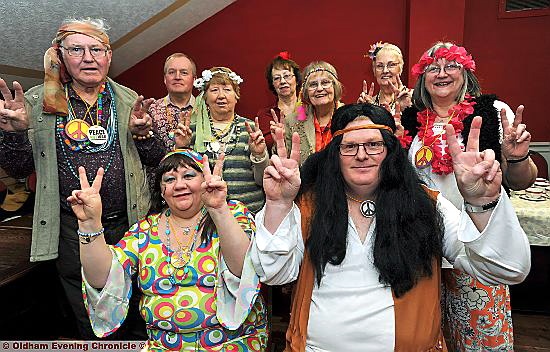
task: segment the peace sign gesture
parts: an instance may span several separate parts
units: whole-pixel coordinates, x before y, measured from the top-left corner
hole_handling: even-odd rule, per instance
[[[282,129],[283,137],[285,133],[285,114],[283,110],[280,110],[280,119],[277,115],[274,109],[271,109],[271,114],[273,119],[270,123],[270,132],[273,140],[275,140],[275,132],[277,128],[278,128]]]
[[[389,79],[388,82],[394,93],[394,99],[400,107],[402,111],[403,110],[408,107],[412,105],[412,91],[405,86],[403,84],[399,75],[396,76],[397,82],[397,86]]]
[[[448,149],[453,161],[454,172],[458,187],[465,201],[475,205],[479,205],[486,204],[498,198],[502,181],[502,174],[499,163],[495,158],[495,154],[493,150],[489,149],[479,152],[479,139],[482,120],[481,116],[475,116],[472,122],[467,145],[466,150],[462,151],[457,139],[453,125],[446,125],[446,133]]]
[[[71,206],[71,207],[79,222],[79,228],[84,232],[94,232],[101,228],[102,202],[99,192],[100,191],[104,174],[104,169],[100,167],[97,172],[96,176],[91,186],[90,187],[85,168],[81,165],[78,169],[79,173],[80,186],[81,190],[73,190],[71,195],[67,199]]]
[[[500,109],[500,117],[503,130],[503,135],[502,152],[505,159],[511,160],[523,158],[529,151],[529,146],[531,138],[531,134],[526,129],[526,125],[522,123],[522,117],[524,106],[520,105],[517,109],[512,125],[511,126],[506,115],[506,109]]]
[[[177,127],[174,131],[174,139],[176,148],[184,148],[188,147],[191,143],[192,137],[192,131],[190,127],[190,119],[191,111],[187,110],[180,112],[179,117],[179,121]]]
[[[208,157],[206,154],[204,155],[203,168],[204,181],[201,185],[202,192],[201,197],[204,204],[207,209],[220,209],[227,204],[227,184],[223,179],[223,164],[225,155],[224,153],[220,153],[218,158],[215,163],[213,171],[211,173]]]
[[[374,101],[374,82],[371,83],[370,88],[365,80],[363,80],[363,88],[357,101],[357,103],[367,103],[372,104]]]
[[[132,110],[132,114],[129,123],[129,129],[132,134],[138,139],[143,139],[147,138],[150,134],[151,129],[152,125],[152,120],[148,112],[150,106],[155,100],[151,98],[144,100],[144,97],[140,95],[137,99]]]
[[[3,79],[0,79],[0,91],[4,100],[0,100],[0,129],[7,131],[25,131],[29,126],[28,116],[27,115],[24,104],[24,95],[22,87],[18,82],[14,81],[13,83],[13,87],[15,91],[15,99],[12,95],[6,83]]]
[[[263,157],[267,148],[263,134],[259,126],[259,120],[257,116],[255,119],[255,124],[253,128],[248,121],[245,121],[246,129],[249,135],[249,146],[251,154],[256,157],[259,158]]]

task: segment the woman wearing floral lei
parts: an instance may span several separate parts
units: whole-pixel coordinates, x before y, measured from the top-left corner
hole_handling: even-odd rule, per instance
[[[240,97],[239,85],[244,80],[237,74],[226,67],[215,67],[203,71],[201,77],[194,80],[194,86],[202,92],[196,99],[196,103],[191,116],[190,128],[176,130],[175,135],[176,144],[177,148],[190,147],[199,152],[208,155],[211,160],[216,160],[221,153],[225,153],[225,160],[223,168],[223,179],[227,182],[229,198],[241,201],[253,212],[257,211],[263,206],[264,198],[262,187],[263,172],[269,161],[267,150],[264,137],[258,126],[257,118],[255,123],[235,113],[235,107]]]
[[[396,45],[388,43],[377,42],[371,46],[365,57],[369,57],[372,61],[372,68],[374,76],[380,88],[378,93],[374,95],[374,81],[370,85],[365,81],[363,81],[363,89],[358,99],[358,103],[368,103],[383,106],[393,114],[396,114],[396,108],[403,110],[411,105],[412,91],[403,85],[400,77],[403,70],[404,61],[401,50]]]
[[[535,180],[537,173],[536,167],[529,157],[529,144],[532,137],[522,122],[523,105],[519,106],[515,115],[508,106],[493,95],[481,94],[479,83],[474,73],[476,67],[471,55],[463,48],[450,43],[439,42],[429,49],[412,69],[412,73],[418,78],[413,95],[413,107],[403,110],[402,123],[408,135],[402,138],[402,144],[409,146],[409,158],[416,167],[420,176],[429,186],[438,190],[460,210],[464,205],[453,172],[453,164],[444,135],[444,124],[453,124],[459,141],[465,148],[474,115],[483,118],[479,141],[479,150],[493,149],[503,173],[503,184],[515,190],[529,187]],[[449,350],[513,350],[513,333],[508,285],[487,286],[460,270],[444,270],[444,298],[445,326],[451,337]]]

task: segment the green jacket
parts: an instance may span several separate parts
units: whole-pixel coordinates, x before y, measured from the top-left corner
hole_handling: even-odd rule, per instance
[[[313,121],[313,117],[309,117],[304,121],[300,121],[296,118],[299,116],[295,113],[285,118],[285,141],[289,154],[292,146],[292,133],[297,132],[300,137],[300,165],[302,165],[309,156],[315,152],[316,139],[314,122]]]
[[[25,94],[26,109],[30,122],[28,136],[32,146],[34,162],[37,176],[36,195],[33,220],[32,240],[30,258],[31,262],[57,259],[60,229],[60,208],[59,185],[56,146],[56,115],[48,114],[42,112],[43,90],[43,85],[39,85],[28,90]],[[123,154],[126,182],[127,210],[129,223],[133,224],[146,215],[150,206],[149,191],[144,170],[137,150],[128,127],[129,120],[133,106],[137,97],[135,92],[108,79],[115,94],[120,146]]]

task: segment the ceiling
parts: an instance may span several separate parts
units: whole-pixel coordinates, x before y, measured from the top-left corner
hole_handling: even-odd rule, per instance
[[[113,50],[113,59],[110,71],[110,76],[115,76],[126,70],[232,3],[237,0],[96,0],[92,1],[58,0],[0,0],[0,9],[2,16],[0,23],[0,77],[9,82],[17,79],[25,89],[43,82],[43,56],[62,21],[67,18],[81,18],[86,17],[103,18],[110,27],[108,32]]]

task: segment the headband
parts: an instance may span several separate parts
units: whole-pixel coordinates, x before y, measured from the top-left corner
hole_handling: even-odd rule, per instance
[[[333,134],[333,138],[342,134],[356,130],[365,129],[377,129],[386,130],[392,133],[394,132],[391,127],[385,125],[377,124],[364,124],[366,125],[355,126],[343,129],[337,131]]]
[[[161,162],[162,162],[171,156],[177,154],[183,155],[188,157],[191,158],[200,169],[201,170],[203,170],[203,165],[204,159],[203,155],[191,149],[176,149],[170,152],[169,152],[162,158]]]
[[[74,34],[82,34],[96,39],[110,49],[110,44],[108,35],[91,24],[78,22],[65,24],[59,28],[55,38],[52,41],[52,46],[48,48],[44,56],[44,68],[45,72],[44,85],[43,111],[45,112],[62,116],[68,116],[68,111],[67,98],[64,91],[63,85],[73,80],[68,73],[60,53],[60,43],[68,36]]]
[[[455,61],[461,64],[464,68],[469,70],[473,72],[475,71],[475,62],[470,54],[469,55],[465,48],[460,46],[452,45],[449,49],[444,46],[437,49],[431,56],[426,52],[423,54],[418,63],[413,66],[411,71],[414,77],[418,77],[423,74],[427,66],[435,62],[439,59],[445,58],[448,61]]]
[[[308,72],[304,78],[302,85],[303,87],[311,74],[318,72],[327,72],[332,75],[335,79],[338,79],[337,74],[334,72],[328,69],[321,67],[316,67]]]

